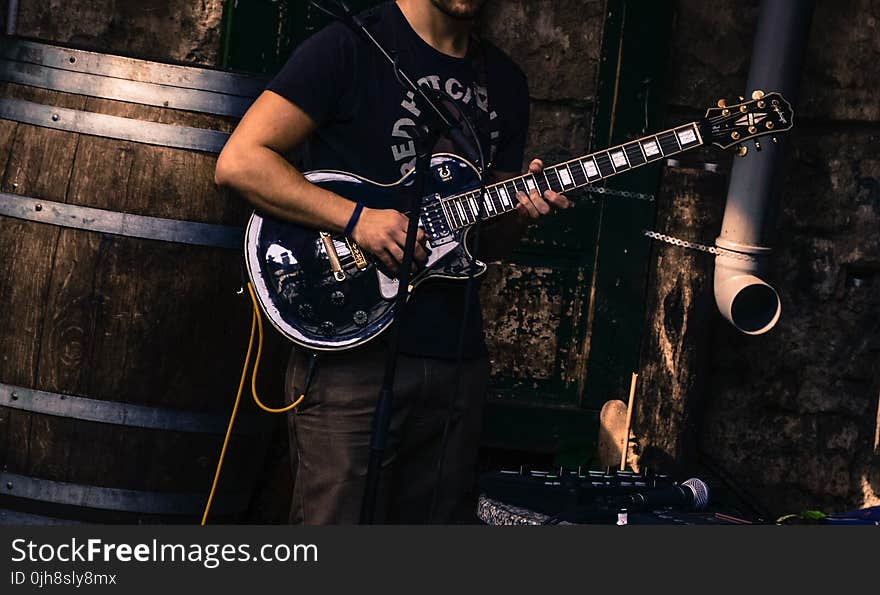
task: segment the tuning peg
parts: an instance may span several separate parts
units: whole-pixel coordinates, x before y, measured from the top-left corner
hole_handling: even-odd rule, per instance
[[[741,145],[737,145],[735,149],[735,155],[738,157],[743,157],[747,154],[748,150],[747,146]]]
[[[762,147],[760,142],[761,141],[756,139],[754,142],[755,147],[756,151],[760,152],[762,149]]]
[[[723,108],[727,107],[727,104],[725,99],[722,98],[717,101],[717,106],[721,108]]]
[[[740,95],[739,97],[739,101],[741,102],[745,101],[745,100],[744,96]]]
[[[758,100],[763,98],[765,94],[762,90],[758,89],[752,92],[752,96],[751,96],[753,100]]]

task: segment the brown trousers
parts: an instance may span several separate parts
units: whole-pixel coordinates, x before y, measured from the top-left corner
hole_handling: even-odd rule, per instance
[[[290,519],[292,523],[317,524],[353,524],[359,521],[369,458],[373,415],[384,374],[387,345],[383,339],[377,339],[360,349],[319,355],[316,373],[306,399],[289,416],[291,459],[296,463],[294,491]],[[397,367],[391,428],[383,462],[374,522],[413,524],[428,522],[437,473],[436,466],[450,399],[455,389],[456,362],[400,354]],[[484,357],[463,361],[461,384],[451,421],[437,508],[433,522],[451,523],[473,485],[488,375],[488,360]],[[304,385],[311,351],[296,348],[291,355],[286,374],[286,392],[289,400],[300,393]]]

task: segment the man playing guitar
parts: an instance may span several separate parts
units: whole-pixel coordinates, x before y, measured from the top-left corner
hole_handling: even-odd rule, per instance
[[[215,181],[240,193],[262,214],[337,234],[347,229],[352,239],[393,273],[401,264],[408,218],[396,210],[371,207],[313,184],[284,157],[300,145],[307,147],[308,169],[344,170],[381,183],[395,183],[415,165],[415,146],[409,131],[424,117],[424,108],[400,85],[391,66],[367,41],[339,23],[318,32],[300,46],[243,118],[218,158]],[[520,174],[529,118],[528,88],[524,73],[496,47],[475,37],[473,28],[485,0],[399,0],[383,5],[368,18],[368,29],[382,44],[393,49],[402,66],[422,84],[440,92],[473,121],[490,165],[489,178],[500,181]],[[413,294],[403,318],[391,431],[377,507],[378,522],[419,523],[428,520],[436,476],[435,469],[451,393],[455,390],[459,330],[467,284],[435,282]],[[324,355],[306,400],[290,415],[291,449],[297,465],[291,521],[316,524],[357,522],[364,490],[373,415],[388,345],[381,336],[360,348]],[[474,478],[488,368],[479,306],[466,319],[461,383],[449,429],[447,451],[434,522],[451,522]],[[571,204],[562,193],[518,192],[516,209],[483,228],[479,260],[497,260],[508,255],[532,221]],[[296,347],[291,356],[285,381],[289,399],[304,383],[308,350]],[[420,230],[415,253],[417,263],[426,260],[426,235]],[[537,158],[528,165],[531,172],[540,173],[544,165]]]

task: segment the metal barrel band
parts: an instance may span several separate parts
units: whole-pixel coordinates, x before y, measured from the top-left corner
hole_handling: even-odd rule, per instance
[[[664,234],[654,231],[644,230],[643,233],[646,237],[672,245],[685,248],[708,253],[718,256],[725,256],[741,260],[750,261],[757,261],[758,259],[751,255],[722,248],[689,241]]]
[[[35,501],[103,510],[146,514],[169,515],[195,515],[201,513],[207,494],[197,493],[176,493],[133,490],[63,482],[4,472],[0,472],[0,494]],[[234,493],[224,493],[218,495],[214,510],[219,514],[232,514],[244,511],[249,503],[249,494],[244,492]]]
[[[19,525],[32,525],[47,526],[70,525],[79,525],[84,523],[78,521],[51,517],[12,510],[0,508],[0,526]]]
[[[98,75],[120,79],[172,86],[184,89],[195,89],[253,98],[260,94],[269,80],[264,76],[229,72],[200,67],[164,63],[70,48],[10,37],[0,36],[0,57],[8,60],[38,65],[67,71]]]
[[[226,94],[206,90],[181,88],[168,85],[128,80],[92,74],[56,69],[33,64],[0,59],[0,80],[49,90],[152,106],[224,116],[241,117],[253,102],[253,98]]]
[[[0,407],[67,418],[131,427],[181,432],[215,434],[224,434],[228,422],[226,414],[144,406],[114,401],[98,400],[75,395],[69,395],[43,391],[8,384],[0,383]],[[236,433],[242,435],[258,435],[266,430],[259,417],[243,417],[236,423]]]
[[[220,131],[166,124],[46,105],[18,99],[0,99],[0,118],[43,127],[90,135],[174,148],[195,150],[211,153],[219,153],[229,138],[229,134]]]
[[[0,215],[63,227],[136,238],[241,251],[243,230],[238,227],[168,219],[138,215],[68,204],[0,192]]]

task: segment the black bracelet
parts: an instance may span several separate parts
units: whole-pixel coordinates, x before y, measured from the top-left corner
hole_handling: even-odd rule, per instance
[[[354,229],[354,228],[358,221],[361,213],[364,207],[363,203],[357,202],[354,209],[352,214],[343,232],[345,236],[350,236]]]

